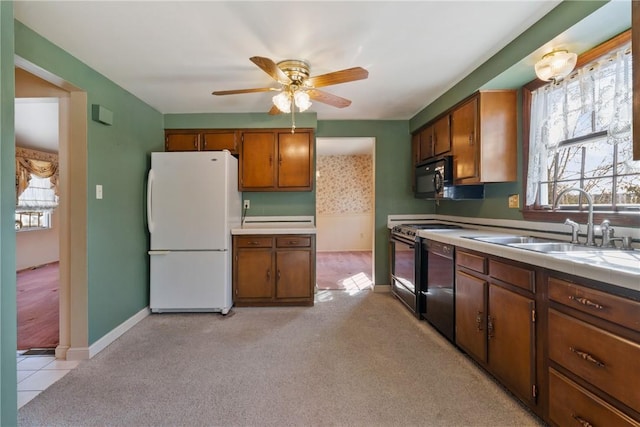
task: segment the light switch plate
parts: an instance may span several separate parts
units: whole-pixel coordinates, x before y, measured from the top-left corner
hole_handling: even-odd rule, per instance
[[[508,201],[508,207],[511,208],[519,208],[519,194],[513,194],[509,196]]]
[[[96,199],[102,199],[103,197],[103,190],[102,185],[96,185]]]

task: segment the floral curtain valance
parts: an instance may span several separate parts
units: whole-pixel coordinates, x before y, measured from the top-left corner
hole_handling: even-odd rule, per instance
[[[58,184],[59,180],[58,165],[58,155],[54,153],[49,153],[18,147],[16,147],[16,187],[18,199],[27,188],[32,175],[42,178],[49,178],[53,189],[56,196],[58,196]]]

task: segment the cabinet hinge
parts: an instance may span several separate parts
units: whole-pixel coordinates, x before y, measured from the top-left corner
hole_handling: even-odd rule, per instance
[[[536,398],[537,396],[537,387],[534,383],[534,385],[532,385],[532,397]]]
[[[534,308],[531,312],[531,320],[534,324],[536,321],[536,311]]]

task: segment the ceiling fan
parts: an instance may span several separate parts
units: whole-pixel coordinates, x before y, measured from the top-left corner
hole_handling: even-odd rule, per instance
[[[292,113],[294,104],[300,112],[308,109],[311,104],[310,99],[339,108],[345,108],[351,104],[350,100],[322,91],[317,88],[364,79],[368,78],[368,71],[360,67],[355,67],[312,77],[310,73],[310,65],[307,61],[290,59],[281,61],[277,63],[270,59],[265,57],[254,56],[249,59],[281,85],[278,87],[271,87],[218,91],[211,92],[215,95],[226,95],[273,91],[279,93],[272,98],[274,104],[268,114]]]

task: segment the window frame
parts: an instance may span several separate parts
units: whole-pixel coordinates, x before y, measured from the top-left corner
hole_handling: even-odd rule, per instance
[[[532,92],[550,83],[536,79],[522,86],[522,182],[523,194],[526,194],[528,170],[529,144],[529,138],[531,122],[531,110]],[[529,207],[524,205],[521,212],[525,220],[544,222],[563,222],[568,216],[572,219],[581,222],[587,222],[587,208],[586,203],[583,208],[578,210],[563,209],[559,210],[552,210]],[[586,52],[577,57],[576,70],[624,45],[631,41],[631,28]],[[626,211],[627,212],[603,211],[594,210],[594,222],[600,222],[606,218],[616,225],[640,227],[640,212]]]

